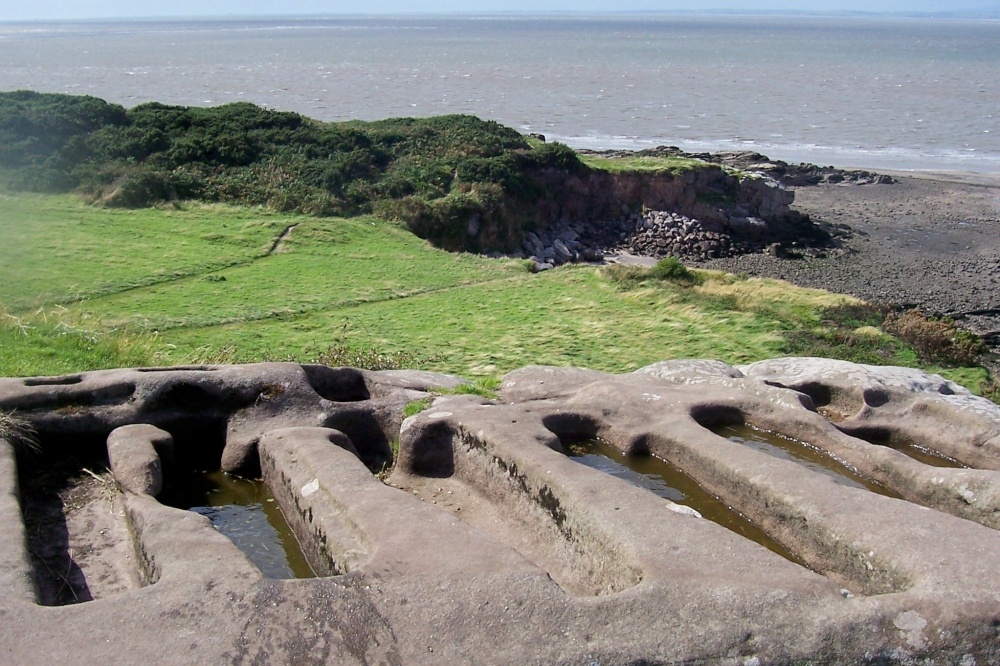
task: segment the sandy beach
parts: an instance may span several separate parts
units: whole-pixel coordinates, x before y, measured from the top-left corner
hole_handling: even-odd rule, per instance
[[[794,187],[796,199],[793,207],[835,230],[838,246],[821,258],[780,259],[758,254],[709,261],[702,266],[751,275],[781,278],[802,285],[855,295],[873,302],[917,307],[931,314],[948,314],[976,333],[988,334],[992,345],[1000,335],[1000,175],[945,172],[880,172],[894,176],[896,183],[872,185],[826,184]]]

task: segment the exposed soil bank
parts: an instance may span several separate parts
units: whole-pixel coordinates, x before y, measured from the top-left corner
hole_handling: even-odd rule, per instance
[[[795,201],[792,208],[811,217],[813,221],[833,227],[840,246],[823,257],[779,258],[758,253],[706,261],[698,265],[751,275],[783,278],[796,284],[852,294],[870,301],[915,306],[929,313],[951,315],[979,334],[990,334],[990,343],[996,345],[1000,324],[1000,175],[893,172],[894,184],[824,183],[794,187]]]
[[[539,271],[572,261],[593,261],[609,255],[631,254],[658,257],[672,255],[691,262],[761,251],[773,245],[818,248],[826,248],[832,239],[823,227],[789,207],[795,197],[775,176],[765,173],[776,165],[756,170],[736,170],[705,161],[694,167],[656,171],[610,171],[592,168],[582,172],[551,169],[537,173],[537,182],[546,195],[536,206],[535,214],[547,223],[525,233],[515,257],[531,257]],[[657,150],[638,153],[604,153],[605,157],[663,157]],[[488,222],[488,235],[495,236],[499,218]],[[482,229],[478,219],[468,229],[478,235]],[[665,157],[686,157],[672,152]]]

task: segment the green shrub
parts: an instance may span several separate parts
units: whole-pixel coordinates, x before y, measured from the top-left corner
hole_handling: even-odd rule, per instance
[[[535,148],[533,156],[539,166],[546,168],[553,168],[566,170],[572,173],[579,173],[587,171],[588,167],[582,162],[576,152],[570,147],[558,142],[549,142]]]
[[[147,103],[128,110],[95,98],[0,92],[0,183],[14,190],[83,191],[93,203],[112,206],[143,207],[183,199],[267,206],[276,210],[321,215],[379,214],[404,223],[423,238],[448,249],[478,252],[497,249],[512,250],[524,227],[538,221],[538,198],[545,196],[540,174],[547,169],[587,170],[572,149],[556,143],[533,147],[518,131],[467,115],[393,119],[375,122],[319,123],[294,113],[271,111],[245,102],[206,108]],[[483,233],[467,233],[468,228],[483,229]]]
[[[89,158],[92,149],[86,140],[89,134],[106,127],[128,124],[125,108],[93,97],[38,93],[29,91],[0,92],[0,167],[39,167],[67,169]]]
[[[653,281],[678,283],[684,285],[702,284],[703,280],[702,276],[692,271],[685,266],[675,257],[667,257],[657,262],[654,266],[649,268],[638,266],[614,264],[602,269],[606,278],[623,288],[633,288],[644,282]]]
[[[662,281],[669,281],[690,283],[695,284],[701,282],[701,277],[691,271],[675,257],[667,257],[657,262],[658,263],[649,270],[649,277]]]
[[[416,235],[446,249],[454,250],[473,249],[469,247],[476,240],[469,235],[470,223],[477,217],[481,218],[489,212],[486,204],[473,193],[454,192],[445,197],[427,200],[416,197],[407,197],[408,210],[399,209],[401,214],[398,218],[405,222],[408,229]]]
[[[901,313],[890,313],[886,318],[883,326],[886,331],[896,336],[914,348],[922,360],[945,365],[958,366],[974,365],[987,348],[981,340],[970,332],[959,329],[952,320],[945,318],[929,318],[916,309]]]
[[[97,200],[104,205],[112,207],[133,208],[147,207],[157,203],[193,198],[201,189],[201,185],[190,174],[159,171],[132,170],[119,176],[101,195]]]

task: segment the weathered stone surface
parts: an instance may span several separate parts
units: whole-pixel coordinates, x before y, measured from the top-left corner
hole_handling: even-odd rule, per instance
[[[894,433],[915,440],[972,466],[1000,471],[1000,406],[986,399],[973,395],[966,389],[939,376],[908,368],[868,366],[827,359],[811,358],[790,358],[759,362],[741,369],[750,377],[785,386],[809,395],[817,406],[839,421],[837,425],[843,431],[863,437]]]
[[[156,496],[160,494],[163,486],[163,475],[162,458],[172,459],[173,440],[170,434],[153,426],[142,424],[123,426],[116,429],[108,436],[108,458],[114,477],[124,490],[137,494]]]
[[[240,469],[259,468],[321,577],[307,580],[269,580],[202,516],[165,506],[148,494],[118,493],[114,515],[134,536],[132,564],[142,587],[105,594],[93,579],[94,602],[47,609],[33,601],[30,538],[22,523],[14,448],[0,441],[0,662],[22,664],[107,663],[577,663],[832,664],[996,663],[1000,657],[1000,577],[991,565],[1000,555],[1000,456],[996,448],[1000,412],[947,381],[924,373],[811,359],[779,359],[737,368],[715,361],[667,361],[624,376],[571,368],[528,367],[505,376],[498,401],[472,396],[437,396],[429,409],[403,422],[403,406],[435,387],[455,387],[459,378],[421,373],[381,373],[288,364],[87,373],[66,378],[0,379],[0,409],[16,409],[37,428],[44,453],[21,466],[30,475],[64,453],[85,459],[106,444],[118,483],[130,490],[133,465],[150,465],[152,442],[172,436],[178,462],[208,451]],[[701,513],[627,480],[581,464],[576,442],[598,437],[625,462],[658,459],[740,513],[781,547],[774,551]],[[725,433],[742,424],[788,437],[786,441],[868,480],[868,486],[848,483],[826,470]],[[892,437],[906,437],[967,467],[938,467],[908,456]],[[400,442],[395,468],[386,482],[375,475],[391,441]]]
[[[714,360],[687,359],[661,362],[653,364],[637,370],[634,374],[645,374],[664,380],[685,382],[689,383],[702,380],[707,377],[741,378],[745,375],[737,369],[722,362]]]
[[[3,537],[0,541],[0,593],[22,600],[29,599],[33,594],[33,588],[27,541],[22,519],[19,488],[17,482],[16,463],[13,446],[5,439],[0,438],[0,524],[3,530]]]

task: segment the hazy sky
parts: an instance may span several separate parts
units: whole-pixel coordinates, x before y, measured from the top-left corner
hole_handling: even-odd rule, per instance
[[[995,0],[652,0],[368,0],[362,3],[351,0],[41,0],[0,0],[0,21],[13,20],[134,17],[368,13],[546,11],[597,11],[742,9],[747,10],[785,10],[938,11],[951,11],[998,6]]]

